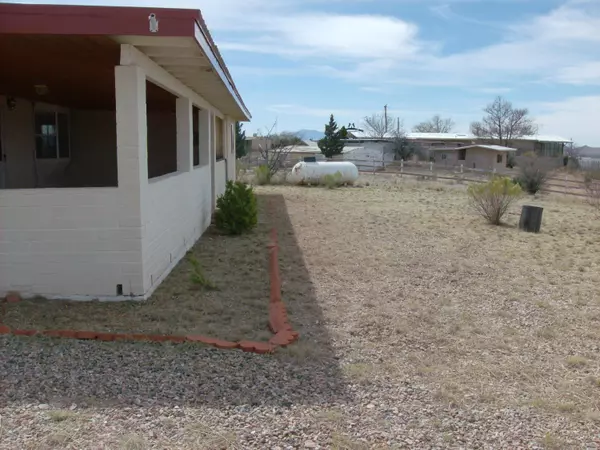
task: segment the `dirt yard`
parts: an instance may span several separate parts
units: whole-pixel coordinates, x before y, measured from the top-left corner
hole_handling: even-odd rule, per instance
[[[361,187],[334,189],[278,186],[258,188],[260,197],[277,202],[276,224],[280,232],[283,293],[293,325],[302,334],[299,342],[272,357],[185,346],[86,342],[0,337],[0,348],[7,363],[0,365],[0,448],[106,448],[133,449],[196,448],[283,449],[308,448],[360,449],[425,448],[600,448],[600,220],[589,206],[572,197],[525,198],[513,208],[505,226],[493,227],[469,210],[464,186],[368,176]],[[544,206],[543,230],[539,235],[523,233],[516,228],[521,203]]]

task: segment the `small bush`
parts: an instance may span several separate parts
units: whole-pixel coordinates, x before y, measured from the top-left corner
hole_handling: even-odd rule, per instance
[[[254,169],[255,175],[255,180],[256,184],[261,185],[266,185],[271,183],[272,175],[270,170],[268,166],[264,165],[260,165]]]
[[[542,189],[545,184],[549,174],[550,166],[542,160],[535,156],[526,157],[525,154],[520,165],[520,173],[516,180],[523,190],[530,194],[535,194]]]
[[[600,210],[600,171],[593,171],[585,173],[585,187],[588,201],[591,205]]]
[[[209,289],[216,289],[216,285],[212,281],[206,277],[202,268],[197,258],[190,254],[188,257],[188,261],[189,261],[192,267],[192,272],[190,276],[190,280],[195,284],[201,287]]]
[[[237,235],[252,230],[257,224],[258,213],[256,197],[251,186],[247,186],[241,182],[227,181],[226,190],[224,194],[218,197],[217,202],[217,210],[215,214],[216,224],[218,229],[228,234]]]
[[[328,174],[323,176],[321,180],[321,184],[329,189],[333,189],[341,185],[342,184],[341,179],[342,181],[342,175],[339,171],[334,174]]]
[[[510,206],[522,193],[521,187],[506,177],[495,177],[486,183],[482,184],[473,184],[468,187],[468,194],[470,197],[472,205],[478,213],[492,224],[499,225],[503,216],[504,216]]]

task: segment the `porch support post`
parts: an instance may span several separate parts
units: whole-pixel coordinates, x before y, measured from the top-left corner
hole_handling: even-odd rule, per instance
[[[180,97],[176,99],[177,145],[177,170],[180,172],[188,172],[192,170],[193,166],[193,131],[192,120],[193,116],[192,109],[192,103],[190,99],[186,97]]]
[[[210,111],[201,108],[198,115],[199,123],[198,125],[199,135],[200,166],[208,165],[214,159],[211,147],[212,136],[211,115]]]
[[[147,153],[146,92],[146,79],[144,71],[139,66],[115,66],[116,128],[117,145],[119,221],[119,228],[127,229],[133,239],[139,239],[139,246],[137,250],[139,254],[123,267],[123,290],[124,294],[143,295],[148,290],[149,285],[144,278],[143,263],[144,248],[143,243],[144,212],[145,196],[148,184]]]
[[[115,71],[116,103],[117,158],[118,166],[118,186],[130,192],[135,192],[139,195],[148,181],[147,148],[146,88],[145,74],[139,66],[116,66]]]

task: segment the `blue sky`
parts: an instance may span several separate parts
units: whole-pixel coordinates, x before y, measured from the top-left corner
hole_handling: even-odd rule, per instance
[[[392,113],[401,118],[407,132],[415,124],[437,113],[454,119],[456,132],[467,132],[471,121],[481,118],[481,109],[500,94],[520,107],[528,107],[540,126],[540,134],[552,134],[574,139],[579,144],[600,145],[600,0],[219,0],[178,0],[169,2],[126,0],[93,3],[200,8],[208,25],[253,116],[247,132],[263,131],[277,120],[278,131],[307,128],[321,130],[332,112],[340,124],[359,123],[365,115],[380,111],[386,103]]]

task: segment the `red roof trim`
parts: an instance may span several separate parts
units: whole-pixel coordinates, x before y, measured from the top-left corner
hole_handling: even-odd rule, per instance
[[[249,114],[220,53],[199,11],[190,9],[135,7],[85,6],[27,4],[0,4],[0,34],[98,35],[160,36],[165,37],[195,37],[195,24],[199,26],[210,45],[211,49],[227,79],[222,81],[231,84],[245,113]],[[159,21],[158,32],[154,33],[150,32],[148,17],[153,12]]]

